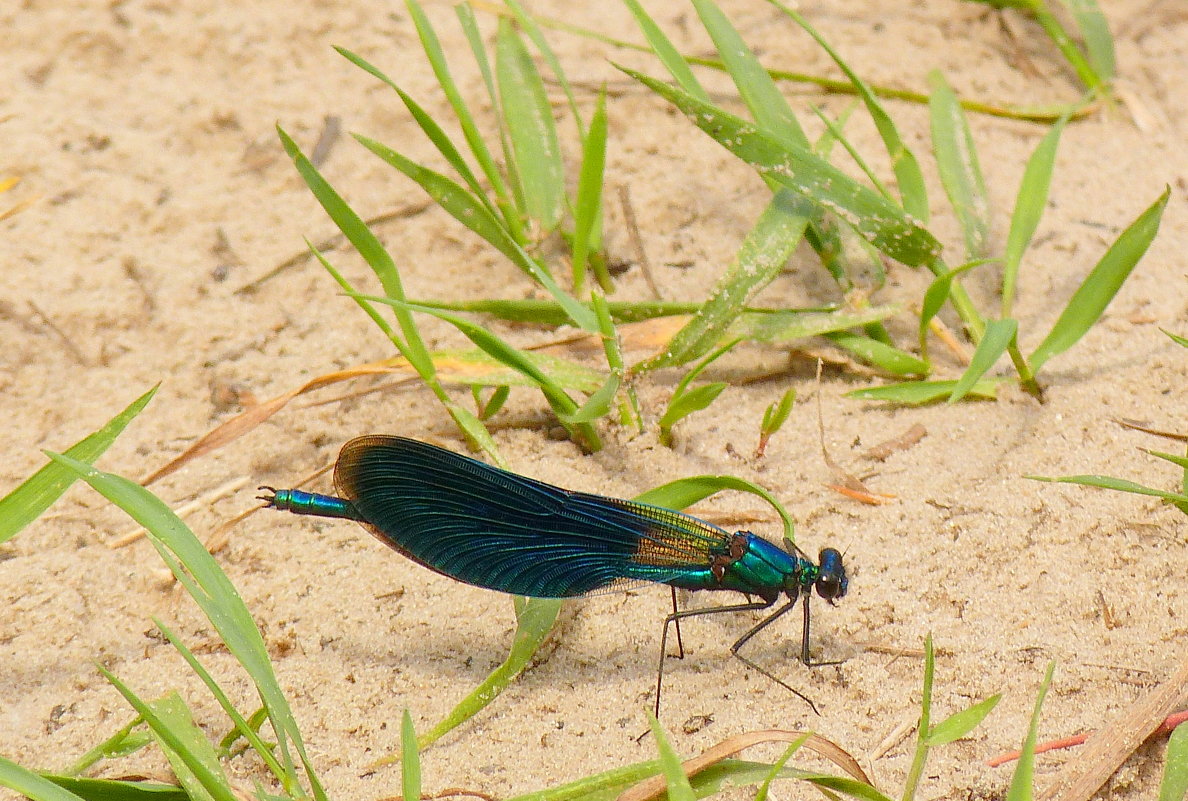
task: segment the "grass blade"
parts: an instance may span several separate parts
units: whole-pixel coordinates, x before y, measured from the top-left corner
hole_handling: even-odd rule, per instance
[[[684,771],[680,758],[672,748],[658,720],[649,712],[649,724],[659,752],[662,769],[666,781],[668,801],[696,801],[697,798]]]
[[[910,767],[904,782],[902,801],[912,801],[917,790],[927,759],[929,749],[928,736],[931,731],[931,707],[935,673],[935,655],[931,632],[925,638],[925,657],[920,714],[917,726],[917,741]]]
[[[660,444],[670,448],[672,443],[671,428],[680,420],[695,412],[708,408],[729,385],[724,382],[716,382],[696,387],[673,395],[664,413],[658,422]]]
[[[1024,741],[1006,798],[1006,801],[1031,801],[1033,795],[1034,779],[1034,761],[1041,707],[1052,680],[1056,662],[1050,662],[1038,693],[1027,736]]]
[[[967,369],[954,386],[947,401],[951,404],[958,402],[969,392],[994,365],[1015,339],[1017,331],[1017,320],[1009,319],[988,321],[989,322]]]
[[[931,747],[951,743],[967,735],[982,722],[1001,700],[1001,695],[996,694],[977,704],[971,706],[950,716],[933,727],[925,739],[927,744]]]
[[[33,801],[84,801],[81,797],[30,770],[22,767],[0,755],[0,785],[8,788]]]
[[[942,184],[962,227],[968,260],[986,256],[990,225],[988,200],[983,176],[968,123],[955,94],[939,71],[932,70],[928,77],[932,90],[929,103],[932,142]]]
[[[540,75],[522,41],[508,20],[500,18],[496,43],[496,74],[503,116],[512,148],[514,167],[527,216],[539,224],[543,232],[553,231],[559,225],[564,205],[564,172],[560,147],[551,107]]]
[[[927,362],[928,348],[927,337],[930,322],[940,311],[944,304],[949,298],[953,281],[960,274],[981,265],[993,261],[993,259],[976,259],[941,273],[931,283],[922,300],[918,331],[920,351]]]
[[[572,263],[574,293],[580,295],[586,272],[589,252],[598,250],[601,242],[601,210],[608,129],[604,88],[599,94],[589,131],[583,142],[583,158],[579,176],[574,213],[574,225]],[[609,292],[613,289],[609,275],[604,269],[599,275],[599,283],[604,291]]]
[[[947,399],[958,382],[950,380],[890,384],[845,392],[846,397],[863,400],[882,401],[911,406],[923,405]],[[1002,379],[982,379],[965,393],[967,397],[975,397],[981,399],[992,399],[996,397],[997,387]]]
[[[710,97],[697,80],[688,63],[656,23],[646,12],[637,0],[624,0],[640,27],[652,50],[676,82],[688,93],[706,103],[710,103]]]
[[[917,220],[927,224],[929,216],[927,193],[921,169],[914,155],[904,142],[893,122],[868,84],[858,76],[840,56],[803,16],[791,8],[775,0],[768,0],[792,19],[813,37],[844,73],[863,102],[883,141],[898,183],[904,209]]]
[[[926,375],[930,370],[929,364],[907,352],[867,336],[847,332],[825,333],[827,339],[859,359],[893,375]]]
[[[402,716],[401,737],[401,762],[403,799],[421,799],[421,769],[418,748],[418,743],[412,719],[408,709],[405,709]]]
[[[185,791],[175,785],[143,780],[119,780],[66,776],[51,774],[40,774],[46,779],[86,801],[191,801]],[[0,779],[0,787],[4,781]]]
[[[0,500],[0,543],[7,541],[44,512],[77,480],[77,473],[51,461],[27,479],[19,486]],[[158,384],[138,398],[100,429],[78,442],[66,451],[66,455],[85,463],[91,463],[104,453],[131,421],[143,410],[158,389]]]
[[[1116,240],[1075,293],[1048,335],[1030,357],[1033,372],[1038,373],[1040,368],[1048,359],[1065,351],[1078,341],[1099,318],[1147,249],[1158,231],[1161,217],[1170,195],[1170,187],[1133,222]]]
[[[664,352],[635,366],[637,373],[686,363],[705,355],[719,342],[752,296],[776,277],[802,238],[808,219],[797,212],[792,195],[785,190],[775,195],[743,242],[729,268],[717,284],[711,296],[694,315],[693,319],[674,335]]]
[[[705,132],[760,173],[832,211],[888,256],[907,265],[916,266],[931,262],[939,255],[940,245],[932,235],[917,224],[900,208],[807,150],[787,146],[744,120],[721,109],[698,100],[679,89],[632,70],[619,68],[674,104]]]
[[[1084,43],[1089,61],[1098,75],[1106,82],[1110,81],[1115,77],[1116,69],[1114,41],[1108,26],[1108,21],[1095,0],[1061,0],[1071,13]]]
[[[1100,475],[1087,474],[1058,477],[1048,477],[1032,475],[1023,476],[1033,480],[1056,483],[1068,483],[1107,489],[1160,498],[1173,503],[1188,503],[1188,494],[1182,494],[1155,489],[1124,479]]]
[[[1182,724],[1171,733],[1167,746],[1165,766],[1160,788],[1159,801],[1183,801],[1188,795],[1188,725]]]
[[[818,335],[823,335],[868,325],[886,319],[899,311],[899,306],[883,305],[855,311],[844,308],[827,312],[778,311],[772,312],[744,312],[730,328],[726,335],[730,338],[750,339],[765,342],[786,342]]]
[[[528,665],[551,631],[561,607],[562,601],[555,599],[524,598],[516,596],[514,602],[518,624],[512,647],[506,660],[497,668],[443,719],[430,731],[416,740],[418,748],[423,749],[476,714],[497,697]]]
[[[577,127],[580,140],[586,138],[586,130],[575,95],[556,55],[533,18],[517,0],[503,0],[514,15],[518,24],[537,48],[546,62],[566,97]]]
[[[1012,216],[1005,249],[1002,288],[1002,317],[1010,317],[1019,269],[1023,255],[1035,232],[1047,203],[1058,144],[1067,119],[1063,117],[1057,121],[1043,138],[1029,159],[1020,186]]]
[[[735,476],[723,475],[703,475],[679,479],[654,488],[636,497],[636,501],[672,509],[681,510],[723,490],[731,490],[749,493],[760,497],[770,505],[780,517],[784,528],[783,537],[794,541],[794,521],[780,502],[769,492],[761,486]]]
[[[241,597],[216,561],[192,532],[161,500],[139,485],[123,477],[97,470],[84,463],[61,455],[49,454],[51,459],[74,471],[102,495],[121,508],[147,531],[150,540],[170,569],[202,609],[229,650],[251,677],[269,714],[287,776],[286,791],[302,795],[290,753],[290,741],[300,757],[315,800],[325,801],[325,794],[309,761],[299,729],[277,680],[262,637]]]

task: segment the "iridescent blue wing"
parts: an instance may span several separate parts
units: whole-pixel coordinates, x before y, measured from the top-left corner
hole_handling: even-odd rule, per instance
[[[730,534],[701,520],[664,508],[567,490],[508,472],[435,446],[405,438],[375,435],[357,438],[344,445],[335,468],[335,481],[339,494],[351,502],[374,534],[398,551],[430,569],[469,584],[510,593],[538,597],[572,597],[627,583],[669,581],[696,569],[706,570],[715,554],[727,553]]]

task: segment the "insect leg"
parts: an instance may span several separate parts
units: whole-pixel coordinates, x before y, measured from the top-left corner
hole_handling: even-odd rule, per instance
[[[801,661],[807,667],[818,667],[843,664],[844,660],[822,661],[812,661],[809,653],[810,631],[810,600],[811,596],[808,591],[804,591],[804,617],[802,637],[802,646]]]
[[[674,623],[676,634],[678,649],[678,653],[675,658],[683,659],[685,655],[683,647],[683,643],[680,626],[679,619],[675,619]],[[676,587],[670,586],[672,601],[672,607],[674,615],[678,613],[678,608],[676,591]]]
[[[755,670],[800,698],[808,704],[815,714],[820,714],[814,702],[809,698],[764,668],[742,655],[739,651],[751,638],[794,607],[799,597],[790,600],[770,615],[762,620],[739,638],[731,647],[731,654],[749,667]],[[802,650],[807,650],[807,646],[803,646]],[[807,627],[805,633],[807,637]]]

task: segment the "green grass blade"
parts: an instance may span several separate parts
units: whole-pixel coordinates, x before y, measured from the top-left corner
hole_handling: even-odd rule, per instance
[[[139,750],[152,742],[152,736],[144,731],[133,731],[144,722],[140,717],[136,716],[127,724],[110,737],[92,748],[82,756],[65,771],[66,777],[74,777],[86,771],[93,765],[103,759],[111,759],[129,755]]]
[[[954,386],[947,401],[951,404],[960,401],[982,378],[994,365],[1015,339],[1017,331],[1017,321],[1009,319],[989,321],[983,336],[976,349],[969,366]]]
[[[142,717],[159,740],[168,757],[175,757],[179,761],[169,760],[176,770],[179,763],[183,768],[178,778],[190,795],[197,786],[206,792],[197,801],[212,799],[216,801],[238,801],[216,757],[212,759],[213,751],[189,718],[187,709],[184,721],[171,714],[168,708],[160,709],[160,702],[151,704],[142,700],[115,675],[98,664],[98,669],[126,700]],[[209,756],[195,741],[201,739],[209,750]]]
[[[42,774],[43,777],[85,801],[191,801],[187,793],[176,785],[159,783],[154,781],[131,781]],[[4,782],[0,778],[0,786]]]
[[[695,314],[692,320],[673,336],[664,352],[635,366],[636,373],[687,363],[708,353],[723,337],[728,328],[742,311],[749,298],[772,281],[777,276],[803,236],[808,219],[797,212],[790,192],[779,192],[773,198],[743,242],[729,268],[717,284],[710,297]]]
[[[794,387],[786,390],[781,397],[779,401],[768,406],[764,413],[761,424],[761,433],[765,439],[777,433],[789,417],[795,403],[796,391]]]
[[[1021,749],[1021,753],[1005,801],[1032,801],[1034,785],[1034,761],[1041,707],[1052,680],[1056,662],[1050,662],[1038,693],[1028,732]]]
[[[0,784],[33,801],[84,801],[81,797],[30,770],[27,769],[0,755]]]
[[[805,733],[792,742],[776,762],[772,765],[771,770],[755,794],[755,801],[768,801],[771,783],[779,776],[788,761],[804,744],[811,734]]]
[[[503,118],[506,122],[514,160],[514,173],[517,177],[527,216],[538,223],[544,232],[552,231],[559,225],[564,206],[564,173],[561,150],[551,108],[542,79],[522,41],[508,20],[500,18],[496,43],[496,74]]]
[[[258,756],[281,783],[286,780],[285,771],[272,754],[272,750],[261,738],[256,727],[252,726],[234,706],[226,694],[189,648],[161,621],[154,617],[154,623],[180,654],[194,672],[203,682],[233,723],[240,736],[244,737]]]
[[[925,739],[928,746],[932,747],[951,743],[966,736],[983,721],[1001,700],[1001,695],[996,694],[959,712],[955,713],[933,727]]]
[[[916,223],[900,208],[807,150],[790,147],[759,130],[752,124],[719,108],[703,103],[679,89],[629,69],[619,68],[677,106],[700,128],[742,160],[752,165],[761,175],[768,177],[832,211],[888,256],[907,265],[916,266],[931,262],[940,254],[940,244],[932,235]]]
[[[457,705],[451,713],[431,730],[417,740],[418,748],[423,749],[480,711],[500,694],[530,663],[533,657],[552,629],[562,604],[560,600],[514,597],[518,625],[508,658]]]
[[[402,300],[404,296],[402,285],[395,263],[382,244],[362,219],[329,184],[283,129],[277,126],[278,134],[286,151],[306,184],[327,213],[375,273],[388,297]],[[404,340],[403,355],[418,366],[418,372],[432,369],[427,360],[427,350],[421,338],[411,314],[398,309],[394,312]]]
[[[902,801],[913,801],[927,760],[929,748],[928,737],[931,731],[931,709],[935,672],[935,654],[931,633],[927,633],[925,641],[925,655],[922,694],[917,729],[916,745],[910,767],[904,782]]]
[[[1081,35],[1089,61],[1097,74],[1106,82],[1110,81],[1115,77],[1116,67],[1114,42],[1108,26],[1108,21],[1095,0],[1062,0],[1063,4],[1068,8]]]
[[[825,333],[826,338],[862,361],[872,365],[885,372],[895,375],[926,375],[930,370],[929,364],[907,352],[867,336],[846,332]]]
[[[881,401],[911,406],[924,405],[948,399],[957,381],[943,380],[891,384],[845,392],[846,397],[862,400]],[[966,394],[966,397],[975,397],[981,399],[992,399],[996,397],[997,387],[1002,379],[984,379],[976,383]]]
[[[102,495],[121,508],[146,530],[150,541],[174,574],[202,609],[230,651],[252,679],[269,714],[289,780],[288,792],[301,794],[289,751],[290,741],[301,759],[315,800],[324,801],[325,796],[308,759],[300,731],[277,680],[262,637],[241,597],[214,558],[192,532],[161,500],[139,485],[123,477],[97,470],[84,463],[57,454],[49,454],[50,458],[74,471]]]
[[[514,15],[518,24],[540,52],[566,97],[577,127],[579,138],[584,140],[587,134],[580,107],[570,84],[555,53],[533,18],[517,0],[503,0]]]
[[[1175,342],[1183,347],[1188,348],[1188,338],[1179,336],[1171,332],[1161,328],[1160,330],[1167,336]]]
[[[1170,462],[1183,468],[1188,471],[1188,457],[1147,449],[1143,449],[1145,453]]]
[[[685,773],[679,757],[672,748],[658,720],[649,712],[649,723],[660,756],[660,760],[667,787],[667,801],[696,801],[696,796]]]
[[[538,387],[536,380],[504,364],[486,352],[478,349],[456,349],[430,352],[443,383],[473,387],[502,387],[511,386]],[[533,363],[538,371],[548,376],[562,389],[578,391],[588,395],[597,391],[605,382],[606,374],[578,362],[536,351],[520,351],[523,358]]]
[[[883,141],[899,186],[904,210],[921,223],[927,223],[929,216],[927,193],[922,172],[914,155],[903,140],[889,115],[882,106],[871,87],[857,75],[841,57],[802,15],[776,0],[768,0],[776,7],[791,18],[816,40],[847,77],[866,107]]]
[[[689,64],[665,35],[657,23],[650,17],[637,0],[623,0],[639,25],[653,52],[678,84],[688,93],[706,103],[710,103],[710,97],[697,80]]]
[[[928,353],[927,335],[929,330],[929,323],[938,314],[950,295],[953,281],[960,274],[981,265],[995,260],[991,259],[976,259],[937,275],[926,291],[922,301],[918,332],[920,350],[926,361]]]
[[[608,127],[604,88],[599,94],[589,131],[583,142],[583,157],[579,175],[574,214],[574,225],[572,263],[574,293],[580,295],[586,273],[588,260],[591,249],[597,251],[601,241],[600,225]],[[602,289],[608,292],[614,288],[609,285],[609,274],[599,276]]]
[[[976,148],[964,113],[955,94],[939,71],[933,70],[928,76],[932,91],[929,104],[932,142],[942,184],[962,227],[968,260],[986,256],[990,229],[989,206],[984,179],[977,157]]]
[[[197,774],[189,767],[195,760],[205,766],[211,775],[219,781],[219,786],[227,792],[233,793],[230,783],[223,771],[215,749],[195,723],[191,711],[182,698],[174,691],[161,698],[148,703],[158,717],[161,723],[183,745],[181,750],[175,749],[161,732],[153,726],[152,730],[178,782],[192,801],[213,801],[214,797],[207,784],[209,780]]]
[[[664,413],[658,423],[660,443],[667,447],[671,445],[671,429],[678,421],[695,412],[708,408],[728,385],[724,382],[715,382],[704,385],[673,395]]]
[[[48,509],[77,479],[77,473],[51,462],[26,479],[22,484],[0,499],[0,543],[7,541]],[[101,428],[70,447],[66,452],[68,456],[89,464],[103,454],[125,428],[147,405],[158,389],[159,384],[143,394]]]
[[[794,521],[782,504],[768,491],[761,486],[735,476],[723,475],[703,475],[683,478],[661,485],[635,497],[636,501],[672,509],[681,510],[723,490],[731,490],[745,492],[758,496],[768,503],[779,516],[784,526],[783,537],[794,541]]]
[[[481,184],[451,139],[436,121],[410,96],[382,71],[361,57],[344,48],[335,46],[335,50],[354,64],[383,82],[396,92],[418,125],[450,165],[463,179],[475,197],[484,203],[492,214],[496,213],[495,207],[488,202]]]
[[[1165,766],[1160,788],[1159,801],[1183,801],[1188,795],[1188,724],[1180,724],[1171,734],[1167,745]]]
[[[1129,480],[1101,475],[1086,474],[1057,477],[1048,477],[1033,475],[1024,475],[1025,478],[1040,481],[1058,483],[1068,483],[1100,488],[1160,498],[1173,503],[1188,503],[1188,494],[1180,494],[1151,488]]]
[[[590,309],[563,291],[543,266],[530,257],[496,218],[462,186],[445,176],[415,163],[385,145],[360,135],[354,135],[358,141],[386,162],[417,182],[445,210],[496,248],[531,278],[545,288],[567,313],[572,323],[588,331],[597,330],[597,321]],[[398,296],[387,293],[392,299],[404,301],[403,293]]]
[[[421,798],[421,770],[417,739],[411,715],[406,708],[402,715],[401,738],[401,761],[403,798],[415,800]]]
[[[888,200],[892,199],[891,192],[876,174],[862,155],[844,133],[841,127],[827,116],[819,107],[813,105],[812,110],[826,127],[826,132],[812,150],[823,158],[827,158],[828,148],[822,148],[823,144],[831,146],[835,142],[841,143],[846,152],[874,187],[878,193]]]
[[[451,75],[441,44],[427,17],[417,0],[406,0],[406,4],[438,83],[455,113],[469,148],[494,191],[504,212],[505,221],[518,238],[521,234],[518,218],[505,180],[480,133],[476,122]],[[485,58],[480,45],[477,57],[481,67],[486,67]],[[484,74],[490,84],[488,68]],[[492,105],[496,107],[495,98],[492,91]],[[464,16],[459,12],[460,20]]]
[[[1170,196],[1170,187],[1132,223],[1116,240],[1075,293],[1048,335],[1030,357],[1033,372],[1038,373],[1042,365],[1052,357],[1064,352],[1079,340],[1099,318],[1147,249],[1158,231],[1162,214]]]
[[[778,311],[774,312],[744,312],[725,334],[729,338],[748,339],[765,342],[786,342],[861,327],[887,319],[899,311],[899,307],[894,305],[883,305],[856,311],[844,308],[827,312]]]
[[[569,318],[562,307],[554,301],[546,299],[522,299],[514,300],[489,299],[472,301],[409,300],[416,305],[448,310],[488,314],[503,320],[532,323],[555,328],[569,322]],[[613,322],[617,324],[636,322],[667,316],[693,314],[704,304],[695,302],[667,301],[608,301],[607,305]],[[831,306],[800,309],[770,309],[747,306],[743,310],[743,315],[788,314],[819,314],[832,313],[837,310]]]
[[[1052,126],[1028,160],[1013,211],[1005,249],[1002,289],[1002,317],[1010,317],[1014,298],[1018,273],[1024,252],[1030,243],[1047,203],[1052,175],[1059,141],[1067,120],[1064,116]]]
[[[767,71],[759,62],[750,48],[714,0],[693,0],[693,6],[711,37],[726,69],[756,123],[770,135],[804,149],[809,149],[809,141],[799,121]]]

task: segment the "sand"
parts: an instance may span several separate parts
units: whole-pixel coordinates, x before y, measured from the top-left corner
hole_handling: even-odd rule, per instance
[[[592,455],[549,437],[550,419],[539,395],[518,389],[496,423],[498,447],[517,471],[568,487],[627,497],[683,475],[729,472],[768,486],[797,516],[799,545],[845,549],[852,590],[837,608],[815,605],[814,653],[844,664],[807,671],[798,664],[798,615],[751,644],[749,654],[815,699],[822,716],[727,655],[751,619],[724,615],[685,626],[686,660],[669,662],[663,717],[683,755],[749,729],[811,727],[859,756],[884,791],[896,796],[911,759],[911,738],[871,757],[884,738],[917,715],[923,662],[886,649],[919,649],[930,631],[938,648],[936,715],[1002,692],[1002,703],[974,734],[932,754],[920,798],[997,798],[1010,776],[982,761],[1018,745],[1048,661],[1058,664],[1040,732],[1047,739],[1098,728],[1175,671],[1188,633],[1186,519],[1156,499],[1029,481],[1024,474],[1107,473],[1174,490],[1178,473],[1138,449],[1181,450],[1182,445],[1119,427],[1117,417],[1184,432],[1188,355],[1158,330],[1188,334],[1187,84],[1188,16],[1177,2],[1105,0],[1117,41],[1122,107],[1070,125],[1061,145],[1048,208],[1026,260],[1016,308],[1024,349],[1034,348],[1111,240],[1170,184],[1172,194],[1157,240],[1096,327],[1043,371],[1044,403],[1008,385],[996,401],[902,410],[842,397],[880,379],[830,364],[818,386],[811,354],[784,346],[746,347],[706,378],[739,379],[711,408],[679,424],[672,449],[657,444],[654,426],[678,374],[649,375],[639,386],[650,427],[643,435],[604,425],[605,450]],[[255,4],[26,2],[0,10],[0,174],[24,179],[0,203],[33,202],[0,226],[0,392],[6,424],[0,435],[0,493],[42,465],[41,449],[65,450],[158,381],[160,393],[99,464],[139,479],[247,404],[279,395],[320,374],[394,355],[384,338],[316,265],[304,259],[251,294],[236,291],[334,231],[277,143],[277,121],[308,151],[329,117],[418,158],[434,157],[395,95],[330,49],[341,44],[376,62],[437,115],[445,109],[402,3],[332,3],[263,1]],[[366,766],[398,749],[402,709],[425,731],[505,657],[514,623],[508,598],[441,578],[386,550],[353,524],[261,513],[234,527],[219,559],[259,622],[326,786],[341,801],[399,795],[399,770]],[[89,489],[74,487],[48,514],[0,548],[0,753],[30,767],[61,770],[132,717],[94,665],[101,662],[147,698],[182,691],[213,738],[227,723],[152,624],[156,616],[182,634],[247,710],[255,706],[245,681],[186,595],[170,584],[148,543],[109,548],[132,524]],[[422,754],[426,792],[461,786],[503,798],[654,756],[653,745],[632,740],[645,727],[666,590],[655,587],[573,603],[555,647],[489,708]],[[608,184],[628,187],[659,290],[670,300],[702,299],[766,201],[762,182],[662,102],[620,76],[610,58],[659,74],[649,58],[556,32],[552,40],[588,109],[600,81],[611,86]],[[800,8],[867,80],[923,91],[928,69],[941,68],[959,93],[1005,103],[1044,104],[1075,98],[1076,81],[1035,26],[963,3],[804,2]],[[314,407],[299,401],[249,434],[152,486],[171,505],[235,480],[242,488],[189,517],[200,537],[252,506],[255,484],[290,485],[333,458],[347,438],[373,432],[413,435],[464,450],[442,409],[426,390],[405,387]],[[421,298],[526,297],[527,281],[441,211],[426,209],[420,190],[344,136],[322,169],[363,215],[401,212],[375,229],[397,259],[410,297]],[[970,117],[994,210],[993,247],[1001,250],[1024,162],[1046,129],[1030,123]],[[836,75],[825,55],[766,4],[741,0],[723,5],[768,65]],[[893,101],[887,106],[926,168],[936,232],[957,262],[961,239],[929,158],[927,109]],[[836,296],[803,250],[761,299],[769,304],[812,305]],[[1114,798],[1153,798],[1163,758],[1159,743],[1142,748],[1107,786]],[[534,10],[637,40],[622,7],[539,1]],[[777,521],[753,496],[722,495],[697,507],[710,515],[778,537]],[[836,494],[818,442],[817,397],[831,457],[893,501],[872,507]],[[680,0],[659,0],[646,5],[687,52],[708,52],[694,13]],[[763,409],[792,386],[801,400],[763,459],[751,458]],[[479,90],[448,6],[429,6],[467,93]],[[928,279],[895,265],[876,302],[917,303]],[[851,100],[789,86],[792,101],[815,136],[814,103],[836,116]],[[891,176],[872,127],[857,113],[848,130],[885,179]],[[865,450],[920,424],[928,433],[916,446],[873,461]],[[100,768],[103,776],[167,770],[160,756],[145,754]],[[967,285],[982,308],[996,308],[996,268],[983,268]],[[380,291],[358,258],[340,248],[330,256],[361,288]],[[632,258],[618,203],[607,215],[611,252]],[[547,330],[491,324],[518,345],[550,340]],[[616,299],[649,298],[637,266],[622,277]],[[424,320],[431,347],[466,344],[448,325]],[[1071,757],[1064,751],[1040,759],[1041,787]],[[938,344],[938,377],[955,377],[961,366]],[[249,785],[262,769],[241,757],[228,768]],[[891,325],[902,344],[914,341],[908,312]],[[711,714],[712,724],[689,735],[681,724]]]

